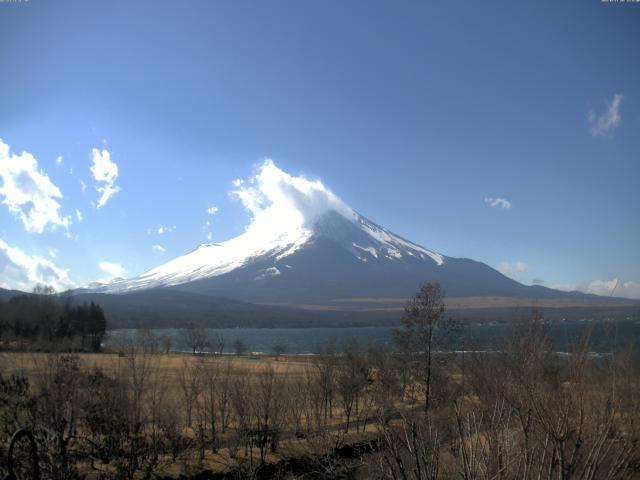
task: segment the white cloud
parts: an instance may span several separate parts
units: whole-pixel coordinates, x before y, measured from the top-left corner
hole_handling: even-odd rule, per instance
[[[0,189],[0,197],[3,197],[2,203],[6,205],[11,213],[21,220],[27,232],[42,234],[49,224],[54,230],[57,226],[61,226],[67,230],[71,223],[71,217],[62,217],[59,211],[61,206],[56,199],[63,198],[60,190],[38,166],[37,160],[29,153],[25,151],[18,155],[10,153],[10,147],[0,139],[0,177],[3,183]]]
[[[80,185],[82,192],[85,192],[87,187],[85,182],[83,180],[79,180]]]
[[[151,248],[154,253],[158,253],[161,254],[165,252],[166,250],[162,245],[158,244],[154,244]]]
[[[160,235],[161,235],[173,232],[176,228],[176,226],[174,225],[172,226],[161,226],[157,229],[157,233]]]
[[[59,155],[56,159],[56,165],[59,166],[63,163],[63,155]]]
[[[105,261],[101,261],[98,265],[99,268],[110,275],[110,279],[108,280],[118,277],[123,277],[127,274],[127,270],[123,266],[119,264]],[[103,282],[103,279],[98,281]]]
[[[505,209],[507,210],[511,209],[512,205],[510,201],[506,199],[502,198],[485,197],[484,202],[491,208]]]
[[[97,190],[101,195],[98,201],[97,207],[98,209],[105,205],[110,198],[121,190],[118,186],[116,186],[107,184],[103,187],[98,187]]]
[[[618,127],[621,121],[620,106],[624,97],[623,94],[615,94],[610,102],[605,101],[606,109],[602,114],[598,115],[592,110],[588,112],[588,119],[590,127],[590,133],[594,136],[601,136]]]
[[[636,299],[640,299],[640,282],[628,281],[627,282],[623,282],[621,286],[619,285],[617,289],[614,291],[614,295],[623,297]]]
[[[15,247],[11,247],[0,239],[0,287],[5,288],[29,291],[37,284],[48,285],[53,287],[58,291],[63,291],[75,286],[74,282],[69,278],[69,271],[58,267],[51,260],[36,256],[30,256],[23,251]],[[55,251],[51,248],[48,254],[51,254]]]
[[[496,269],[506,276],[512,276],[531,270],[528,264],[522,261],[516,261],[512,262],[502,261],[496,267]]]
[[[610,280],[593,280],[588,282],[573,284],[556,284],[549,286],[552,288],[567,291],[579,291],[585,293],[607,296],[621,297],[635,299],[640,299],[640,282],[628,281],[622,281],[615,278]]]
[[[119,187],[114,184],[118,176],[118,167],[116,163],[111,160],[109,151],[105,149],[101,150],[94,148],[91,151],[92,163],[91,170],[94,180],[100,184],[96,189],[101,194],[98,200],[97,208],[104,206],[113,195],[120,191]]]
[[[292,176],[278,168],[271,159],[267,159],[258,168],[256,173],[245,181],[236,181],[237,189],[231,192],[231,197],[241,201],[243,205],[251,214],[251,222],[246,228],[246,232],[254,234],[263,238],[277,235],[285,229],[289,231],[298,228],[305,228],[310,226],[322,215],[328,211],[335,210],[349,218],[354,218],[355,212],[344,203],[318,180],[313,181],[301,176]]]
[[[210,241],[212,240],[211,223],[211,221],[210,220],[206,220],[202,228],[203,231],[206,235],[207,240]]]
[[[80,222],[83,220],[83,216],[80,210],[78,209],[76,209],[76,217],[79,223]]]
[[[219,210],[217,206],[213,205],[209,205],[209,206],[207,209],[207,213],[211,215],[215,215]]]

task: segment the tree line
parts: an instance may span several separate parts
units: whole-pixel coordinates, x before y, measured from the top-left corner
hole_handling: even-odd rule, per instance
[[[32,294],[17,295],[6,301],[0,300],[0,344],[7,348],[41,347],[45,349],[55,345],[56,350],[67,348],[82,351],[99,351],[108,324],[103,309],[95,302],[73,305],[70,297],[65,295],[59,296],[49,287],[36,286]]]

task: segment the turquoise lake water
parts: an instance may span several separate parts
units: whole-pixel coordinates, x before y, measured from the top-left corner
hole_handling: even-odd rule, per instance
[[[394,328],[386,327],[354,327],[352,328],[261,328],[209,329],[209,334],[221,334],[225,340],[225,352],[232,353],[234,341],[240,337],[249,347],[250,351],[257,353],[271,353],[275,344],[285,345],[289,354],[311,354],[318,351],[318,346],[330,342],[335,342],[338,348],[354,338],[363,344],[394,347]],[[640,319],[628,320],[592,323],[587,321],[553,322],[550,329],[555,351],[571,351],[576,342],[591,328],[591,351],[604,352],[631,343],[640,346]],[[440,342],[445,350],[490,350],[499,347],[509,336],[512,328],[507,324],[467,325],[460,331],[448,336],[446,341]],[[132,341],[137,337],[139,331],[135,329],[120,329],[110,331],[104,343],[109,346]],[[167,335],[171,337],[171,350],[176,351],[188,351],[189,349],[178,329],[156,329],[151,331],[157,335]]]

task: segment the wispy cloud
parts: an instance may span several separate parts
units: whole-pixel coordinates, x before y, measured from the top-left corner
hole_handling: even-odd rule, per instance
[[[42,234],[49,224],[53,228],[60,226],[67,230],[71,223],[71,216],[62,217],[59,211],[61,207],[57,199],[62,198],[62,194],[58,187],[52,183],[48,176],[39,168],[37,160],[29,153],[25,151],[18,155],[10,152],[10,147],[0,139],[0,177],[3,183],[0,189],[0,197],[11,213],[21,220],[27,232]]]
[[[621,122],[620,106],[624,97],[623,94],[615,94],[611,100],[612,101],[605,101],[606,110],[599,115],[598,115],[592,110],[588,111],[589,130],[592,136],[601,136],[606,134],[619,126]]]
[[[502,198],[485,197],[484,201],[486,205],[492,208],[503,209],[508,210],[512,208],[512,204],[509,200]]]
[[[9,246],[6,242],[0,239],[0,287],[27,291],[31,289],[37,284],[52,286],[58,291],[63,291],[75,286],[74,282],[69,278],[69,271],[59,267],[50,260],[42,257],[29,255],[19,248]],[[57,252],[53,249],[49,249],[49,253],[53,258]]]
[[[123,277],[127,275],[127,271],[121,264],[104,261],[100,261],[98,266],[101,270],[110,275],[109,281],[114,278]]]
[[[203,225],[202,229],[205,234],[208,241],[212,241],[211,222],[210,220],[206,220]]]
[[[513,261],[515,262],[501,261],[496,267],[496,269],[506,276],[513,276],[530,270],[530,266],[526,263],[522,261]]]
[[[554,284],[549,286],[552,288],[567,291],[578,291],[597,295],[621,297],[625,298],[640,299],[640,282],[630,281],[622,281],[615,278],[608,280],[602,280],[598,279],[587,282],[572,284]]]
[[[163,254],[166,250],[162,245],[158,244],[154,244],[151,248],[154,253]]]
[[[162,226],[158,227],[157,232],[160,235],[162,235],[173,232],[176,228],[176,226],[174,225],[172,226]]]
[[[217,206],[210,204],[207,209],[207,213],[210,215],[215,215],[219,210],[219,208]]]
[[[63,159],[64,159],[63,155],[59,155],[56,159],[56,165],[59,166],[63,163]]]
[[[118,167],[116,163],[111,160],[110,152],[106,149],[100,150],[94,147],[91,151],[92,165],[91,170],[94,180],[99,184],[96,189],[100,195],[97,205],[97,209],[105,205],[111,197],[120,191],[119,187],[114,184],[118,176]]]

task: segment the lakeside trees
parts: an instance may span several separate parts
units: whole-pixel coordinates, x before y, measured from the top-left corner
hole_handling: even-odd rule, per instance
[[[23,347],[27,344],[39,344],[43,346],[62,342],[72,349],[86,351],[99,351],[102,340],[106,332],[107,323],[105,315],[101,307],[93,302],[86,304],[73,305],[69,297],[65,296],[56,296],[51,288],[43,287],[35,287],[33,294],[28,294],[15,296],[5,302],[0,309],[0,339],[7,341],[14,341]]]

